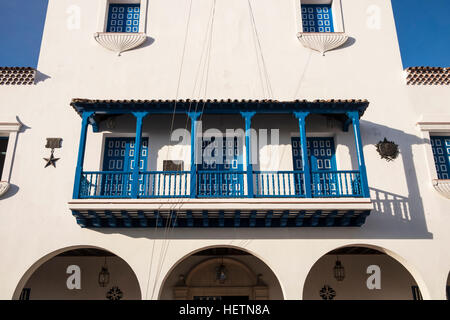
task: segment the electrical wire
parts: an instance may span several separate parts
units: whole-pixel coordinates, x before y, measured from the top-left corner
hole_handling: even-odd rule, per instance
[[[169,217],[166,221],[166,224],[164,228],[164,234],[156,274],[153,288],[151,296],[153,297],[156,289],[156,283],[158,283],[162,269],[163,264],[167,254],[170,243],[169,237],[174,228],[178,217],[178,211],[176,213],[174,222],[172,224],[172,213],[175,208],[182,205],[185,201],[182,197],[181,200],[176,203],[172,204]],[[179,89],[181,82],[181,75],[186,46],[187,39],[189,28],[189,23],[191,15],[192,4],[192,0],[191,1],[188,22],[186,27],[185,40],[182,57],[182,62],[180,66],[180,71],[178,80],[176,97],[172,117],[171,128],[169,133],[169,137],[173,129],[174,119],[176,112],[176,106],[178,98]],[[216,0],[214,0],[212,11],[210,38],[208,50],[208,64],[205,87],[205,96],[207,91],[207,85],[209,74],[209,65],[212,40],[212,32],[215,16]],[[152,262],[150,264],[148,282],[150,281]],[[195,81],[193,92],[195,92],[195,87],[198,79],[196,75],[196,83]],[[203,80],[203,75],[200,83],[199,96],[201,89],[201,84]],[[187,124],[188,118],[187,116],[185,127],[187,130]],[[192,101],[190,102],[189,111],[191,110]],[[199,65],[200,67],[203,54],[203,51]],[[154,245],[153,243],[152,258],[154,251]],[[198,101],[197,102],[195,110],[197,111]],[[155,226],[155,231],[156,233],[157,224]],[[147,284],[147,296],[148,294],[148,286]]]
[[[263,72],[265,77],[269,98],[271,99],[274,97],[273,92],[265,60],[263,52],[259,35],[256,23],[252,6],[250,0],[247,0],[249,7],[250,16],[253,29],[254,33],[256,37],[258,46],[260,53],[261,58],[263,67]]]

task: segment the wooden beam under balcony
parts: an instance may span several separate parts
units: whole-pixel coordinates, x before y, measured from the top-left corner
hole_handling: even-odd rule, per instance
[[[304,210],[300,211],[294,210],[284,210],[280,212],[274,210],[258,211],[254,210],[246,211],[241,210],[227,211],[222,210],[218,211],[203,210],[199,212],[193,211],[167,210],[130,210],[116,210],[112,209],[106,210],[79,210],[72,210],[73,215],[80,226],[86,228],[144,228],[148,227],[165,228],[248,228],[281,228],[316,227],[359,227],[364,224],[366,217],[370,214],[370,210],[334,210],[330,211],[322,210]]]

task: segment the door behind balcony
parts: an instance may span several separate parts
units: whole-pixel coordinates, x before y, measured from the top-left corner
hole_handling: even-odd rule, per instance
[[[135,137],[117,137],[113,138],[106,138],[103,162],[103,171],[101,187],[101,195],[109,197],[127,197],[131,195],[132,176],[132,172],[134,168],[135,141]],[[141,172],[147,168],[148,154],[148,138],[142,138],[141,149],[141,154],[139,168]],[[139,178],[139,191],[143,193],[144,189],[143,177],[140,173]]]
[[[338,194],[335,170],[336,172],[335,147],[333,137],[307,137],[307,152],[311,175],[311,188],[313,196],[325,196],[336,195]],[[300,138],[293,136],[292,141],[293,158],[294,170],[303,170],[303,166],[301,148]],[[298,185],[303,185],[304,181],[295,181],[296,189],[298,189]],[[297,176],[295,180],[299,180]],[[295,191],[300,193],[300,190]]]
[[[237,137],[229,139],[224,138],[215,140],[215,137],[203,137],[202,144],[202,164],[197,165],[198,182],[197,193],[198,197],[238,197],[244,195],[244,190],[242,150],[239,146]],[[222,150],[222,161],[216,161],[220,147]],[[210,158],[216,157],[214,160]]]

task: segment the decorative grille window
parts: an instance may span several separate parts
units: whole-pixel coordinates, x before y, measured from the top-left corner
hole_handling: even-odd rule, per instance
[[[432,136],[430,138],[434,160],[436,168],[438,179],[450,179],[450,136]]]
[[[302,21],[303,27],[303,32],[321,32],[319,33],[328,32],[334,32],[331,4],[312,5],[310,4],[301,4]]]
[[[114,32],[135,33],[139,33],[140,9],[140,4],[109,4],[109,10],[108,17],[107,32]]]

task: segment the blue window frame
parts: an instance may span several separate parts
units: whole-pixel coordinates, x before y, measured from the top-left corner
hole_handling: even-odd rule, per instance
[[[436,168],[438,179],[449,179],[450,175],[450,136],[431,136],[430,139]]]
[[[135,138],[133,137],[122,137],[118,138],[105,138],[105,147],[103,163],[103,171],[110,172],[114,172],[114,174],[107,174],[102,181],[102,195],[114,196],[127,195],[131,195],[132,176],[131,172],[134,168]],[[149,150],[148,145],[148,138],[142,137],[141,152],[139,168],[141,172],[146,170]],[[144,189],[143,175],[139,174],[139,191],[143,193]],[[119,174],[126,172],[129,174]]]
[[[223,137],[221,140],[214,137],[204,137],[202,143],[202,164],[197,164],[198,178],[198,185],[197,196],[210,196],[214,197],[227,196],[238,196],[243,195],[243,159],[241,149],[239,145],[238,137],[230,138]],[[211,155],[212,158],[217,156],[218,149],[222,147],[222,163],[218,163],[213,159],[205,159],[204,154]]]
[[[8,143],[8,137],[0,137],[0,180],[2,175],[5,160],[6,156],[7,147]]]
[[[139,32],[140,10],[140,4],[110,4],[109,9],[108,17],[107,32],[116,32],[135,33]]]
[[[306,5],[302,4],[301,9],[303,28],[303,32],[334,32],[332,11],[331,9],[331,5]]]

